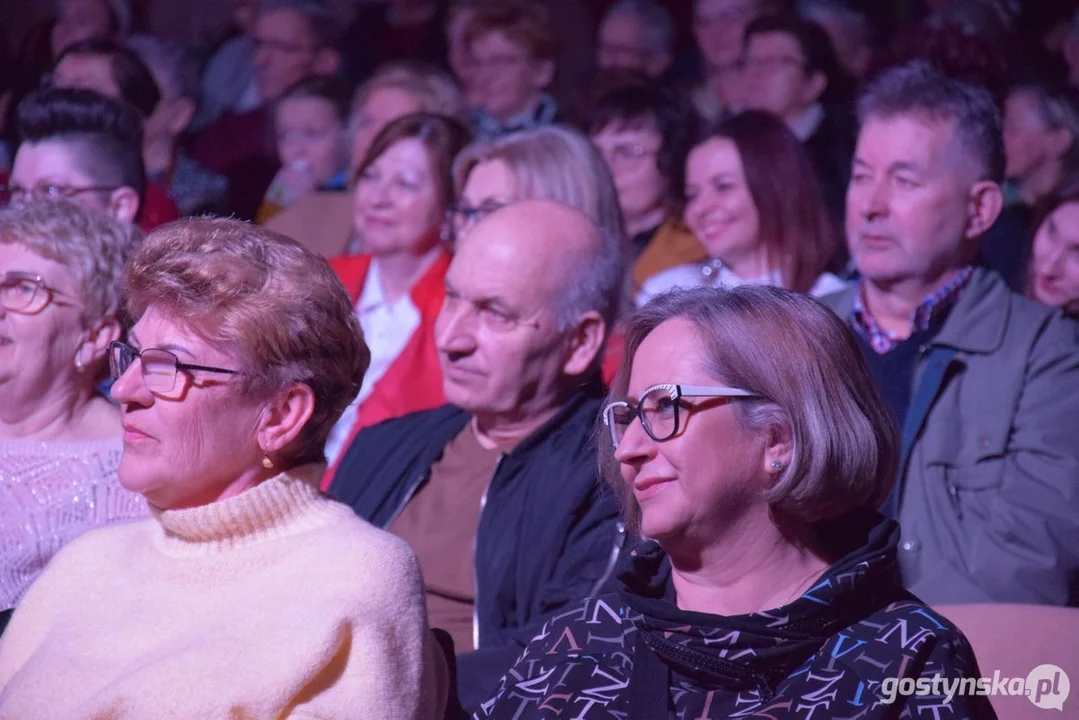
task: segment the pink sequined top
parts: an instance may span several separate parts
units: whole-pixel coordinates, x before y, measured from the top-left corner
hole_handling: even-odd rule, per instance
[[[122,453],[122,441],[118,438],[79,442],[47,442],[17,439],[0,439],[0,610],[14,607],[48,562],[63,546],[90,528],[149,515],[149,510],[143,496],[125,490],[118,482],[117,469]]]

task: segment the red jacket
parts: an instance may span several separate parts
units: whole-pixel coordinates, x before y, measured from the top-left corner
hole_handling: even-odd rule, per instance
[[[445,298],[444,278],[450,262],[449,254],[443,251],[413,286],[408,294],[420,315],[420,323],[404,348],[375,385],[371,393],[359,407],[356,421],[350,432],[338,462],[360,429],[413,412],[432,409],[445,404],[442,374],[434,338],[434,325]],[[355,304],[361,296],[372,259],[371,255],[359,254],[331,259],[330,263]],[[328,488],[336,468],[336,463],[325,475],[322,488]]]

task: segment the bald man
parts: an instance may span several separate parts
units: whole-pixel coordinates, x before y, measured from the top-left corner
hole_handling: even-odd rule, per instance
[[[361,430],[342,459],[329,493],[349,504],[365,519],[405,539],[417,553],[423,570],[430,626],[450,632],[458,654],[458,685],[461,702],[469,712],[494,693],[498,680],[548,617],[593,592],[608,578],[624,537],[615,502],[598,479],[594,427],[604,395],[598,364],[619,304],[625,266],[619,239],[605,236],[586,215],[552,201],[521,201],[492,213],[460,240],[446,278],[446,299],[435,326],[447,405]]]

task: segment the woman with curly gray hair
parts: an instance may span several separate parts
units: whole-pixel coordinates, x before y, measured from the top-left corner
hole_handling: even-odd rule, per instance
[[[0,210],[0,612],[16,606],[26,590],[59,549],[89,528],[146,515],[147,509],[143,498],[122,488],[116,478],[121,451],[120,412],[96,389],[106,370],[107,347],[121,335],[119,287],[122,269],[141,232],[104,214],[91,214],[70,201],[40,201]]]

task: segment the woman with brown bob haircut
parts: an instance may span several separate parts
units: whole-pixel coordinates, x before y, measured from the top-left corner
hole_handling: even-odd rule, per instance
[[[455,198],[452,170],[454,158],[470,139],[469,130],[455,118],[427,113],[415,113],[389,123],[375,139],[356,172],[353,185],[354,219],[357,234],[364,239],[364,253],[335,258],[330,262],[349,294],[372,352],[372,364],[359,393],[333,429],[326,450],[332,466],[324,487],[329,486],[335,464],[359,429],[381,421],[444,404],[441,369],[434,343],[434,323],[444,300],[444,277],[451,258],[440,237],[445,214]]]
[[[747,111],[724,121],[690,151],[686,165],[684,220],[710,256],[706,261],[673,267],[654,276],[644,283],[637,304],[671,288],[764,283],[819,296],[843,289],[844,282],[825,270],[838,248],[838,233],[831,220],[812,164],[800,142],[781,120],[763,111]]]
[[[901,696],[893,682],[926,678],[977,678],[979,674],[971,648],[957,629],[902,588],[896,557],[899,526],[876,511],[892,491],[898,463],[898,436],[851,331],[832,312],[812,298],[775,287],[749,285],[728,289],[700,288],[661,295],[626,320],[626,353],[603,414],[600,449],[607,479],[622,504],[630,529],[644,541],[630,555],[609,592],[551,620],[504,678],[496,697],[484,705],[477,718],[513,718],[527,704],[564,709],[575,718],[669,718],[788,717],[795,708],[812,708],[823,717],[890,718],[921,715],[920,708],[945,709],[940,717],[994,717],[986,697]],[[918,652],[911,652],[909,637],[920,637]]]
[[[149,502],[152,518],[89,532],[58,553],[18,607],[0,643],[0,717],[129,718],[172,717],[374,717],[407,720],[441,717],[445,690],[440,655],[427,631],[420,572],[414,554],[403,542],[375,528],[317,489],[325,467],[323,448],[330,428],[359,388],[370,358],[350,302],[325,260],[284,237],[238,221],[201,219],[170,223],[149,236],[126,270],[127,312],[135,322],[126,342],[111,343],[112,396],[121,406],[124,451],[117,471],[120,483]]]

